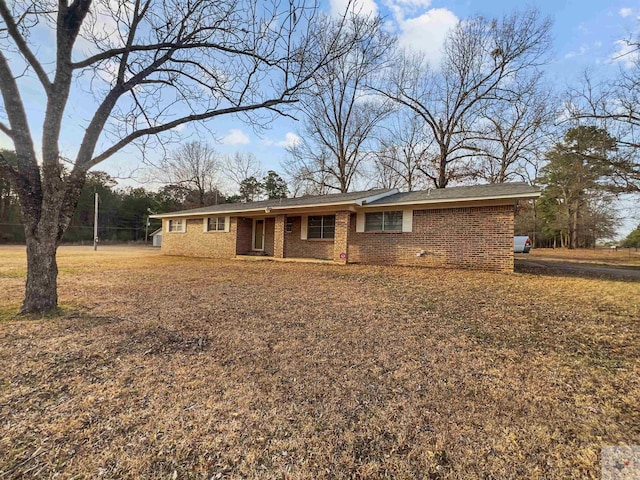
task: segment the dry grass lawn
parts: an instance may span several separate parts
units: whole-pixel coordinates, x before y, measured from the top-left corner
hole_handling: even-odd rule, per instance
[[[528,254],[524,256],[519,256],[520,258],[541,259],[548,259],[575,262],[604,264],[621,265],[640,266],[640,249],[619,248],[618,250],[613,250],[608,248],[586,249],[576,249],[572,250],[564,248],[559,248],[555,249],[549,248],[535,248]]]
[[[59,255],[61,316],[34,320],[14,318],[23,290],[25,260],[20,247],[0,247],[0,478],[106,478],[415,479],[600,478],[599,456],[601,445],[640,443],[640,283],[517,273],[509,275],[448,270],[234,261],[165,257],[150,249],[103,247],[95,254],[90,247],[62,247]]]

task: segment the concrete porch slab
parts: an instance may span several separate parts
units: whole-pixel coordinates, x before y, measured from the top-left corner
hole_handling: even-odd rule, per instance
[[[270,256],[239,255],[237,255],[232,259],[236,260],[253,261],[275,261],[279,262],[300,263],[310,263],[333,264],[340,264],[331,260],[322,259],[304,258],[277,258]]]

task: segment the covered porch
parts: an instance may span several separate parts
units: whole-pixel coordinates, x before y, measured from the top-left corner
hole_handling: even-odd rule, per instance
[[[236,247],[236,259],[260,259],[316,261],[347,263],[348,255],[348,242],[352,212],[347,210],[335,212],[316,212],[319,214],[301,215],[290,215],[286,214],[241,216],[237,216]]]

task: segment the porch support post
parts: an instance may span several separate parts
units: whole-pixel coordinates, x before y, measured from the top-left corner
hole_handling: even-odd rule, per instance
[[[334,249],[334,261],[345,265],[348,261],[348,254],[349,240],[350,226],[351,212],[347,211],[337,211],[335,217],[335,226]]]
[[[274,236],[274,258],[284,258],[285,254],[285,233],[286,215],[280,214],[275,217]]]

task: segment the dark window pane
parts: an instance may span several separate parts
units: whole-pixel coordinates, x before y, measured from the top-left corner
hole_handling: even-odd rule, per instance
[[[309,227],[321,227],[322,223],[322,216],[309,216],[308,219],[308,223]]]
[[[383,213],[381,212],[379,213],[366,213],[365,220],[365,231],[381,231],[383,228]]]
[[[320,225],[316,226],[309,226],[308,229],[307,234],[307,238],[321,238],[322,229]]]
[[[335,236],[335,227],[333,226],[325,226],[323,232],[323,238],[328,239],[333,239]]]
[[[323,225],[326,226],[335,226],[335,217],[334,215],[330,215],[328,216],[323,216]]]
[[[287,233],[291,233],[293,229],[293,218],[291,217],[287,217],[286,222],[285,230]]]
[[[385,212],[384,225],[384,231],[402,231],[402,223],[403,215],[401,211],[395,212]]]

